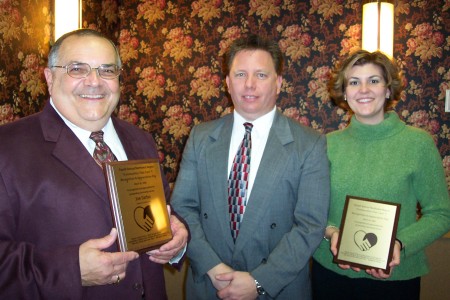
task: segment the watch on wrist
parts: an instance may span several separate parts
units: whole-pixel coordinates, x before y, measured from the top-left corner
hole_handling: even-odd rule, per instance
[[[256,290],[259,296],[260,295],[265,295],[266,293],[264,289],[259,283],[256,279],[254,280],[256,285]]]

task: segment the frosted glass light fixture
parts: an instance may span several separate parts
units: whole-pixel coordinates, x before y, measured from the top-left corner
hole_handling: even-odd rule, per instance
[[[362,42],[362,49],[372,52],[377,50],[381,51],[390,57],[393,57],[394,17],[394,6],[393,1],[363,1]]]
[[[68,32],[81,28],[82,24],[82,0],[54,0],[54,14],[55,22],[54,35],[55,33],[54,39],[55,41],[62,35]]]

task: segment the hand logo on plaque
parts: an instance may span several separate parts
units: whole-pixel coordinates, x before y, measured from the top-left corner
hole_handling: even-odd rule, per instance
[[[154,224],[154,220],[153,215],[150,208],[150,205],[148,205],[144,208],[139,206],[135,208],[134,215],[135,221],[137,225],[145,231],[148,232],[151,230]]]
[[[355,243],[361,251],[366,251],[376,245],[378,239],[376,235],[373,233],[367,233],[361,230],[357,231],[354,235],[354,241]]]

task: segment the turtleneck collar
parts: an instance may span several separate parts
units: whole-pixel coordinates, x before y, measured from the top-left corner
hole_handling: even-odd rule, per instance
[[[384,114],[384,119],[381,123],[374,125],[368,125],[360,122],[356,119],[355,115],[352,116],[350,124],[347,128],[349,134],[354,137],[359,139],[366,140],[371,140],[382,139],[387,138],[396,134],[403,130],[406,126],[404,122],[400,120],[398,116],[395,112],[391,111]]]

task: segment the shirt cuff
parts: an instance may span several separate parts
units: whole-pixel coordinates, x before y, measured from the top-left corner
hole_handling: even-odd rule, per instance
[[[169,259],[169,264],[175,264],[179,262],[185,253],[187,248],[187,244],[177,255],[170,260]]]

